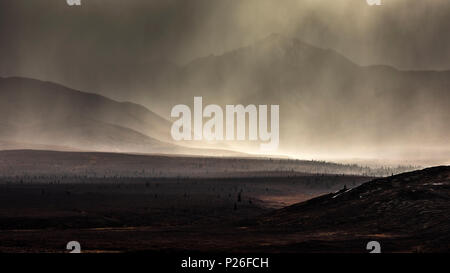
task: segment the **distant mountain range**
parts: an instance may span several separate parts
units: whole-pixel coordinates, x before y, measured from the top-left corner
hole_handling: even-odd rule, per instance
[[[118,102],[99,95],[82,92],[70,89],[57,84],[22,78],[0,78],[0,149],[40,149],[63,150],[98,151],[138,153],[153,153],[215,155],[237,155],[238,153],[228,151],[192,149],[170,143],[170,123],[142,106],[127,102]]]
[[[280,104],[280,138],[281,152],[285,153],[308,154],[312,153],[360,155],[376,154],[394,156],[390,153],[429,154],[432,149],[445,147],[449,152],[450,114],[450,72],[420,71],[400,71],[391,67],[382,65],[365,67],[357,65],[338,53],[330,49],[322,49],[297,40],[274,34],[252,45],[219,55],[197,59],[184,66],[176,68],[172,65],[160,65],[165,68],[161,74],[153,73],[150,81],[142,80],[149,86],[148,91],[158,93],[158,105],[149,104],[161,113],[178,103],[191,103],[193,95],[203,96],[205,104]]]
[[[80,92],[55,84],[20,78],[0,79],[1,139],[9,141],[81,147],[97,150],[155,152],[173,151],[180,148],[171,143],[169,115],[171,108],[177,104],[192,104],[193,96],[203,96],[204,104],[280,104],[280,154],[358,157],[407,158],[424,160],[435,158],[444,159],[450,155],[449,139],[450,131],[450,72],[420,71],[400,71],[388,66],[376,66],[364,67],[357,65],[333,50],[319,48],[300,41],[274,34],[252,45],[227,52],[219,56],[211,56],[197,59],[182,67],[162,61],[145,73],[145,67],[129,68],[133,79],[124,96],[149,108],[130,103],[121,103],[96,95]],[[221,148],[249,152],[258,152],[253,143],[219,143],[207,145],[199,142],[198,147]],[[115,78],[105,78],[103,95],[109,89],[122,87],[116,83],[121,80],[118,74]],[[191,143],[176,143],[183,145],[194,145]],[[163,118],[154,113],[162,113]]]

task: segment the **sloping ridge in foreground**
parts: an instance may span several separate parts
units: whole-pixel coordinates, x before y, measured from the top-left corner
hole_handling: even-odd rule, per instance
[[[450,249],[450,166],[440,166],[370,181],[356,188],[343,190],[316,198],[278,210],[261,219],[259,223],[261,227],[281,229],[298,233],[310,234],[324,232],[346,234],[354,236],[369,235],[404,238],[408,238],[425,250],[437,251]]]

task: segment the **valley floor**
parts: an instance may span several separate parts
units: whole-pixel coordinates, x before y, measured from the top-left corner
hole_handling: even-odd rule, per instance
[[[325,193],[338,190],[346,186],[351,187],[371,179],[359,176],[313,175],[298,177],[195,179],[98,178],[64,178],[58,181],[53,177],[36,177],[32,182],[29,177],[0,178],[0,252],[65,252],[65,244],[70,241],[80,241],[84,251],[90,252],[159,251],[167,250],[180,251],[186,250],[207,251],[249,251],[268,246],[275,241],[278,245],[292,235],[248,231],[247,224],[276,209],[306,200]]]

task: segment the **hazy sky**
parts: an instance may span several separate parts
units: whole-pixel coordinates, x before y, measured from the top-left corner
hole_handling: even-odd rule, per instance
[[[450,69],[450,1],[444,0],[425,1],[421,0],[384,0],[383,6],[368,6],[365,0],[282,0],[226,0],[221,1],[199,0],[82,0],[82,7],[69,7],[64,0],[0,0],[0,75],[22,75],[64,81],[65,73],[74,73],[66,67],[74,67],[87,73],[93,70],[144,63],[157,59],[166,59],[178,63],[184,63],[197,57],[220,53],[251,43],[272,33],[279,33],[304,40],[319,46],[333,48],[359,64],[388,64],[404,69]]]

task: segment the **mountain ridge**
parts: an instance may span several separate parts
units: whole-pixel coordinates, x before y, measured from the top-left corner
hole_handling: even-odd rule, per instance
[[[3,148],[8,149],[7,143],[13,143],[12,147],[17,148],[21,142],[26,147],[34,148],[51,147],[84,151],[105,151],[143,153],[194,154],[203,155],[245,155],[237,152],[215,149],[210,150],[185,147],[171,143],[170,132],[170,122],[158,116],[143,106],[129,102],[118,102],[104,96],[76,90],[54,83],[18,77],[0,78],[0,133],[0,139],[3,143]]]
[[[205,103],[242,104],[280,104],[281,133],[280,131],[282,150],[286,153],[300,147],[297,153],[331,152],[341,153],[346,140],[350,140],[355,151],[345,149],[345,153],[354,152],[353,156],[361,156],[358,150],[368,150],[373,154],[390,146],[401,147],[406,151],[411,147],[424,144],[441,146],[446,144],[446,132],[450,132],[450,127],[446,121],[450,118],[449,108],[450,94],[446,89],[450,84],[450,71],[403,71],[387,65],[360,66],[334,50],[319,48],[300,41],[277,35],[273,35],[247,46],[217,55],[213,55],[193,60],[181,68],[181,75],[175,80],[161,80],[170,84],[157,86],[167,92],[167,102],[191,103],[193,96],[203,96]]]

